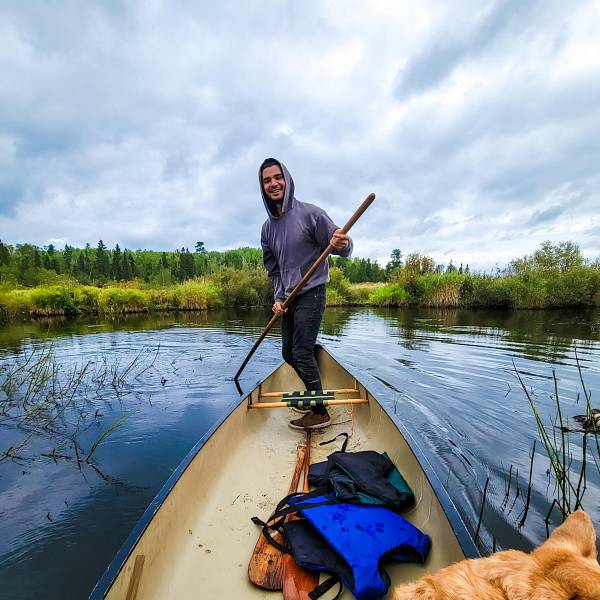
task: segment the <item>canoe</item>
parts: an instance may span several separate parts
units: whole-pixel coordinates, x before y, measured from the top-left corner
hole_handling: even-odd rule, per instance
[[[305,438],[303,432],[289,428],[286,423],[296,414],[286,408],[249,409],[249,405],[280,401],[283,393],[304,388],[290,365],[283,363],[250,392],[232,404],[230,412],[196,444],[156,496],[114,558],[92,592],[90,599],[174,599],[223,598],[274,599],[282,594],[257,588],[248,579],[248,563],[260,531],[250,520],[253,516],[268,517],[278,500],[286,495],[296,459],[296,448]],[[415,579],[462,559],[478,557],[478,551],[456,508],[428,463],[406,431],[402,431],[373,395],[326,348],[318,347],[317,354],[324,390],[336,390],[335,399],[361,399],[369,402],[330,406],[333,424],[322,432],[312,434],[311,462],[318,462],[340,447],[342,443],[319,446],[318,441],[327,440],[344,431],[351,435],[348,451],[367,450],[386,451],[402,473],[416,495],[415,507],[401,514],[432,538],[432,547],[425,565],[391,563],[386,567],[392,579],[392,586]],[[345,590],[343,598],[352,598]]]

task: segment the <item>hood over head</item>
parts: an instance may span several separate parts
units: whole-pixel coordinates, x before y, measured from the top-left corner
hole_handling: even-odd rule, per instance
[[[285,184],[285,191],[282,206],[282,214],[283,214],[292,209],[295,203],[294,192],[295,186],[291,175],[283,163],[274,158],[266,158],[260,166],[258,175],[260,190],[264,205],[267,211],[269,218],[275,219],[279,218],[275,210],[274,202],[269,199],[265,193],[262,182],[262,171],[266,163],[272,163],[273,161],[279,165],[284,176]]]

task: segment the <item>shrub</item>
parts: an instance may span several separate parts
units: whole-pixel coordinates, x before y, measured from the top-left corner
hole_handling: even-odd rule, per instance
[[[220,306],[221,302],[219,295],[220,291],[216,284],[207,280],[201,279],[194,279],[174,287],[173,298],[175,301],[172,305],[184,310],[204,310],[215,307]]]
[[[99,293],[98,298],[98,305],[101,312],[111,315],[124,313],[141,312],[148,310],[150,306],[150,294],[141,290],[124,288],[102,288]]]
[[[461,288],[463,276],[453,272],[444,274],[430,273],[421,277],[421,304],[425,306],[438,307],[455,307],[461,305]]]
[[[65,315],[70,316],[77,314],[76,302],[74,290],[66,287],[52,286],[54,287],[40,287],[30,290],[30,311],[33,316]]]
[[[410,298],[408,293],[401,284],[393,284],[380,287],[371,293],[368,300],[370,304],[377,306],[403,306],[408,304]]]
[[[329,270],[329,281],[327,286],[328,290],[334,290],[342,300],[349,300],[351,296],[351,285],[349,280],[345,277],[343,272],[340,268],[334,267]]]
[[[350,301],[354,304],[361,305],[365,305],[369,304],[369,298],[372,293],[383,286],[385,284],[379,283],[362,283],[360,284],[353,284],[350,288]]]
[[[523,308],[527,309],[534,308],[542,308],[546,306],[547,295],[545,279],[541,275],[531,272],[525,272],[517,276],[509,277],[505,278],[504,281],[511,299],[512,305],[516,308]]]
[[[346,302],[345,298],[341,295],[337,289],[329,287],[326,288],[326,306],[340,306],[345,304]]]
[[[222,269],[219,273],[215,275],[213,280],[221,291],[221,297],[225,306],[235,307],[242,306],[255,306],[268,304],[272,299],[272,295],[270,283],[263,269],[259,268],[252,270],[237,270],[231,267],[227,267]]]

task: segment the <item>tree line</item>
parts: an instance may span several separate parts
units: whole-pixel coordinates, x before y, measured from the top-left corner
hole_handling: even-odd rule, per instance
[[[198,277],[212,276],[226,268],[237,270],[251,270],[262,269],[262,252],[259,248],[246,247],[224,251],[208,251],[202,241],[197,242],[192,251],[185,247],[174,251],[137,250],[121,249],[118,244],[110,250],[101,239],[94,248],[87,244],[83,249],[67,245],[61,250],[52,244],[42,247],[31,244],[17,244],[13,246],[0,242],[0,284],[7,286],[19,285],[29,287],[51,283],[58,276],[66,276],[86,285],[102,285],[112,281],[127,281],[139,279],[151,285],[163,286],[181,282]],[[389,271],[370,259],[330,257],[330,265],[339,268],[352,283],[386,281]]]
[[[141,280],[149,285],[164,286],[187,281],[196,277],[206,277],[220,273],[225,269],[256,271],[262,269],[262,252],[259,248],[246,247],[224,251],[208,251],[202,241],[197,241],[192,251],[185,247],[174,251],[135,250],[121,249],[118,244],[110,250],[101,239],[95,247],[76,248],[67,244],[62,250],[51,244],[42,248],[32,244],[5,245],[0,239],[0,284],[8,287],[21,286],[30,287],[56,282],[57,278],[66,277],[88,285],[101,285],[111,282]],[[349,283],[385,282],[432,273],[442,274],[447,273],[470,274],[469,264],[456,266],[452,260],[446,265],[436,263],[432,257],[416,252],[405,255],[397,248],[392,251],[385,267],[370,259],[330,256],[330,266],[338,268]],[[496,276],[536,272],[564,271],[588,265],[598,265],[585,260],[578,245],[571,241],[556,243],[546,241],[531,255],[515,259]]]

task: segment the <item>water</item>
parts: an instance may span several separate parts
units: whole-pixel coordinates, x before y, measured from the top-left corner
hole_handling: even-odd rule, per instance
[[[270,315],[262,310],[134,317],[115,322],[77,320],[16,324],[0,329],[0,368],[13,363],[15,358],[53,344],[55,360],[67,374],[89,362],[88,381],[77,390],[78,411],[66,409],[61,427],[78,427],[77,441],[87,451],[104,431],[121,417],[127,417],[123,424],[107,436],[94,453],[92,466],[84,462],[79,470],[76,461],[39,456],[58,446],[52,435],[31,437],[16,458],[0,463],[0,598],[85,598],[151,499],[194,443],[240,397],[231,378]],[[533,392],[542,417],[549,423],[554,414],[552,370],[556,375],[565,415],[585,413],[585,406],[574,401],[581,389],[575,358],[576,347],[585,382],[596,398],[600,380],[600,312],[519,312],[341,309],[327,309],[320,339],[342,362],[348,365],[394,417],[412,432],[473,533],[476,527],[486,478],[489,482],[480,535],[482,551],[511,547],[527,549],[545,539],[545,520],[554,492],[548,485],[548,461],[538,452],[533,465],[531,504],[525,525],[519,529],[529,477],[531,446],[537,435],[531,410],[517,380],[513,363]],[[268,336],[240,378],[246,391],[280,362],[278,333]],[[590,462],[584,505],[596,522],[600,516],[598,467]],[[0,422],[0,454],[27,435]],[[113,389],[108,375],[99,389],[100,373],[123,372],[134,361],[126,383]],[[570,434],[575,469],[580,467],[581,435]],[[510,466],[513,472],[510,494],[506,494]],[[551,527],[560,521],[556,510],[550,517]],[[69,444],[59,454],[75,456]],[[518,498],[514,475],[519,470]]]

